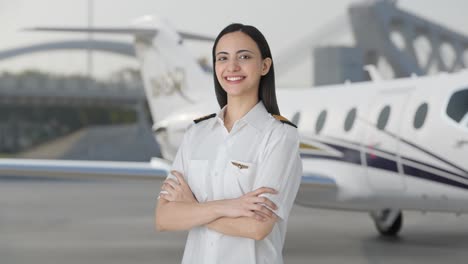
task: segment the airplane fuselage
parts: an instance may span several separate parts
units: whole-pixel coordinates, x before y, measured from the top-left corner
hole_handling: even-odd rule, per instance
[[[327,87],[286,91],[278,95],[281,109],[288,118],[296,118],[303,142],[316,147],[316,149],[302,148],[305,175],[310,170],[333,179],[339,187],[335,190],[314,190],[300,192],[298,202],[306,205],[359,210],[386,208],[439,211],[468,211],[468,145],[463,143],[468,139],[468,126],[456,117],[450,116],[450,108],[453,103],[453,95],[458,92],[457,96],[465,96],[468,92],[468,72],[451,75],[443,74],[438,76],[332,86]],[[314,195],[321,197],[314,200]],[[466,101],[464,112],[468,106]]]

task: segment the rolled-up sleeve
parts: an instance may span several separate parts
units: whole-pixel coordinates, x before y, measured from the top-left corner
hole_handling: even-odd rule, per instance
[[[272,133],[270,138],[267,143],[263,157],[259,162],[257,177],[254,184],[254,190],[261,187],[271,187],[279,192],[276,194],[266,194],[262,195],[273,201],[279,207],[275,212],[281,219],[286,220],[292,207],[300,185],[302,173],[302,163],[299,152],[299,137],[297,129],[283,125],[279,132]]]

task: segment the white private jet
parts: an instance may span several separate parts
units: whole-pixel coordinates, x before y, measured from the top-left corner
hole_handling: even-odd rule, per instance
[[[468,212],[468,71],[424,77],[417,77],[386,81],[379,78],[374,68],[368,68],[372,82],[327,86],[314,88],[277,90],[281,113],[297,125],[301,135],[301,154],[303,159],[304,173],[296,202],[304,206],[362,211],[370,213],[380,234],[393,237],[400,231],[402,224],[402,210],[453,212],[459,214]],[[198,35],[177,32],[169,23],[159,18],[143,17],[134,27],[117,29],[99,28],[37,28],[44,30],[128,34],[135,36],[135,48],[141,66],[145,89],[154,123],[153,129],[164,159],[155,158],[149,163],[0,159],[0,175],[12,175],[78,177],[98,177],[165,178],[185,130],[197,117],[216,112],[219,108],[215,99],[211,75],[207,75],[184,46],[183,39],[212,40]]]

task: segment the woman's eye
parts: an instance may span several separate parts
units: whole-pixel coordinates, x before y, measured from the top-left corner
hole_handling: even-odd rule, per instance
[[[227,59],[226,57],[219,57],[218,56],[217,61],[223,61]]]
[[[250,56],[248,55],[242,55],[241,54],[240,59],[250,59]]]

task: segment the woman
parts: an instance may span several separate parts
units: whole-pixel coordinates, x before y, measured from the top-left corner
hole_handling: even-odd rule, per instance
[[[195,124],[188,129],[174,161],[172,174],[163,184],[156,212],[156,229],[161,230],[190,230],[187,240],[182,263],[283,263],[282,252],[288,217],[299,187],[302,170],[302,166],[299,154],[299,142],[297,128],[288,121],[280,116],[276,100],[273,62],[269,47],[264,37],[255,27],[238,24],[231,24],[221,31],[214,44],[212,53],[213,57],[215,90],[219,105],[222,109],[217,113],[194,120]]]

